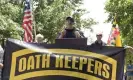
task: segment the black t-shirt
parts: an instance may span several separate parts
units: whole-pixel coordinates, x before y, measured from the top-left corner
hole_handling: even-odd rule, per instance
[[[102,41],[101,43],[98,43],[98,41],[95,41],[95,42],[91,44],[91,46],[96,47],[106,46],[106,43]]]
[[[66,34],[62,37],[65,38],[76,38],[76,36],[74,32],[75,32],[75,28],[73,29],[64,29],[66,30]]]

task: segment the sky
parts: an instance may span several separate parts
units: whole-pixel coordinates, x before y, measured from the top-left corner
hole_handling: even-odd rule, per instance
[[[89,33],[91,32],[87,29],[84,30],[84,33],[87,38],[88,36],[88,43],[89,45],[91,42],[92,40],[92,42],[96,40],[96,35],[95,37],[96,33],[101,32],[103,33],[103,39],[101,39],[105,42],[107,42],[109,34],[110,34],[111,27],[111,23],[104,23],[105,21],[108,17],[108,13],[105,13],[104,7],[105,5],[106,0],[83,0],[83,5],[80,7],[87,9],[87,11],[91,12],[90,13],[84,16],[87,17],[88,16],[94,19],[95,21],[99,22],[97,25],[93,25],[92,27],[94,31],[93,33]],[[90,36],[92,39],[89,38]]]

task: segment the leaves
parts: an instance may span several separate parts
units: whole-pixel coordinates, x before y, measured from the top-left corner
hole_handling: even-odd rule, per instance
[[[49,43],[53,43],[59,31],[60,33],[61,29],[63,29],[64,22],[66,17],[68,16],[72,16],[75,18],[76,24],[75,26],[80,29],[81,28],[88,28],[92,25],[97,23],[92,19],[91,18],[83,19],[81,18],[84,14],[89,13],[85,11],[87,10],[81,9],[78,7],[82,4],[82,0],[33,0],[33,11],[35,26],[37,30],[37,33],[43,34],[45,39],[47,39]],[[23,37],[23,32],[24,32],[21,25],[22,24],[23,12],[24,4],[25,0],[1,0],[0,3],[0,34],[1,38],[10,38],[8,37],[20,39]],[[74,15],[73,13],[74,11]]]
[[[0,26],[1,24],[0,28],[0,32],[1,40],[3,39],[1,38],[8,38],[12,37],[13,38],[20,39],[20,36],[18,35],[21,35],[22,29],[19,29],[21,28],[17,26],[20,26],[16,23],[12,21],[12,20],[0,15]]]
[[[123,43],[124,45],[128,45],[133,46],[133,4],[132,0],[108,0],[105,7],[106,12],[110,13],[109,14],[108,19],[108,21],[111,21],[112,20],[115,13],[117,14],[117,21],[120,27],[120,29],[122,37]],[[133,55],[131,54],[127,54],[127,61],[131,59],[132,58],[128,58]],[[127,49],[127,53],[130,53],[132,52],[129,52]]]
[[[133,29],[133,5],[131,1],[132,0],[108,0],[108,3],[107,1],[105,9],[109,14],[108,21],[111,21],[115,13],[117,14],[117,21],[120,26],[121,34],[122,32],[122,37],[123,37],[125,42],[124,43],[124,44],[133,45],[132,38],[133,40],[133,31],[132,33]]]
[[[18,6],[10,3],[6,3],[6,5],[0,5],[0,35],[1,39],[0,40],[2,40],[4,38],[12,38],[21,39],[22,34],[23,32],[22,31],[22,27],[21,29],[19,22],[20,24],[21,20],[20,15],[21,17],[20,10],[21,8]],[[3,4],[5,4],[4,1]]]
[[[54,0],[48,0],[44,2],[45,1],[40,0],[39,2],[39,6],[36,9],[34,15],[35,13],[35,18],[37,30],[37,32],[43,34],[46,39],[48,39],[49,42],[54,42],[54,40],[56,37],[58,33],[59,32],[60,32],[63,27],[65,19],[67,16],[71,16],[71,14],[74,18],[76,22],[76,25],[74,25],[78,28],[84,28],[84,27],[88,28],[92,25],[96,23],[95,22],[94,20],[89,18],[85,20],[81,19],[82,15],[86,14],[86,11],[82,9],[79,10],[77,6],[79,6],[81,4],[82,0],[56,0],[52,1]],[[77,11],[77,10],[79,11],[73,14],[72,15],[72,11]],[[43,5],[43,9],[42,7]]]

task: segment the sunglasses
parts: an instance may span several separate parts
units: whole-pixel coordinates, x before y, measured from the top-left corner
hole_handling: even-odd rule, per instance
[[[103,36],[101,35],[95,35],[98,36]]]

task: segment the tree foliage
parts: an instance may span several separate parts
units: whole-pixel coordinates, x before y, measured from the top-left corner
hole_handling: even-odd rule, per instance
[[[106,4],[105,10],[109,13],[108,21],[111,21],[115,13],[117,14],[117,21],[120,26],[121,34],[122,32],[123,43],[127,45],[133,45],[133,40],[132,42],[133,38],[133,35],[132,37],[133,33],[133,4],[132,0],[108,0]]]
[[[0,7],[0,39],[2,40],[4,38],[12,38],[21,39],[22,28],[20,26],[20,19],[22,18],[19,18],[21,15],[19,11],[20,11],[20,10],[19,6],[14,5],[10,3],[6,3],[6,4],[5,6],[4,3],[5,5],[4,1],[2,6],[1,4]]]
[[[53,43],[55,38],[56,38],[57,34],[63,27],[65,19],[68,16],[72,16],[75,18],[76,24],[75,26],[80,29],[81,28],[88,28],[92,25],[97,23],[92,19],[90,18],[85,19],[81,19],[82,15],[86,14],[87,13],[86,10],[82,9],[79,8],[80,5],[82,5],[82,0],[33,0],[33,13],[35,24],[32,26],[35,26],[37,31],[37,33],[39,33],[43,34],[45,39],[49,42]],[[25,0],[0,0],[0,34],[1,38],[10,38],[8,37],[20,39],[23,37],[23,32],[24,32],[21,25],[22,24],[23,14],[23,9]],[[37,7],[34,7],[35,6]]]
[[[68,16],[73,16],[76,22],[76,25],[74,25],[78,28],[92,26],[90,25],[95,24],[94,20],[89,18],[87,19],[89,20],[82,20],[81,17],[83,15],[87,12],[86,11],[82,9],[79,9],[78,6],[82,4],[82,0],[44,0],[46,1],[42,0],[39,0],[39,3],[37,9],[35,11],[35,18],[37,29],[38,29],[38,33],[42,33],[47,40],[48,38],[48,41],[53,42],[56,37],[57,33],[60,32],[60,31],[63,27],[65,19]],[[74,14],[71,13],[73,12]]]
[[[108,0],[106,3],[105,9],[108,14],[109,12],[108,21],[111,21],[112,20],[115,13],[117,14],[117,21],[120,27],[121,35],[122,35],[123,43],[124,45],[128,45],[133,46],[133,1],[131,0]],[[131,59],[133,55],[132,54],[128,54],[127,56],[127,60]],[[128,51],[127,49],[127,53],[131,53]]]

